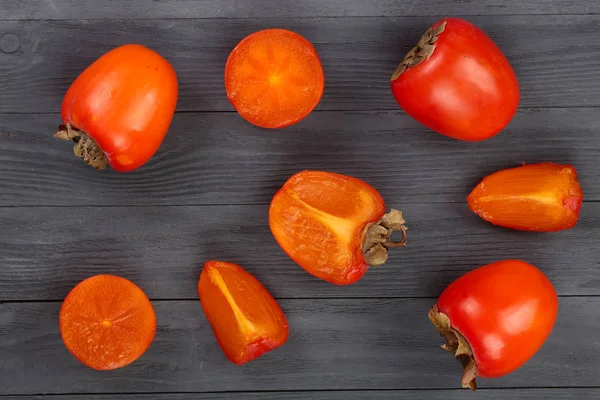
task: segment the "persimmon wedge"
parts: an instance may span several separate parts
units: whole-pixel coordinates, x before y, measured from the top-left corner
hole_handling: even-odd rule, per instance
[[[275,195],[271,203],[269,214],[270,228],[275,238],[284,251],[298,264],[308,272],[317,277],[335,284],[343,285],[353,283],[362,278],[370,265],[377,266],[385,263],[388,256],[388,249],[394,247],[404,247],[406,242],[406,227],[401,211],[393,210],[387,214],[383,198],[372,186],[358,179],[334,173],[318,171],[303,171],[292,176]],[[402,239],[398,242],[393,242],[390,237],[394,231],[402,231]]]
[[[289,330],[287,321],[280,307],[271,295],[257,279],[238,265],[219,261],[210,261],[205,263],[198,285],[198,290],[201,303],[207,318],[212,327],[218,343],[229,360],[238,365],[245,364],[282,345],[287,341]]]
[[[242,117],[254,125],[265,128],[282,128],[298,122],[307,116],[320,101],[324,87],[324,75],[320,60],[315,49],[309,41],[296,33],[285,29],[267,29],[249,35],[238,44],[228,57],[225,72],[225,83],[228,99]]]
[[[521,166],[496,172],[486,177],[475,188],[467,198],[470,209],[486,221],[496,225],[518,230],[548,232],[570,229],[577,224],[579,213],[583,199],[583,193],[577,179],[576,169],[572,166],[549,163],[540,163]]]
[[[156,317],[152,305],[142,290],[128,279],[110,275],[97,275],[81,282],[68,294],[63,303],[60,313],[60,329],[63,340],[68,350],[80,361],[87,366],[97,370],[110,370],[123,367],[137,360],[148,348],[153,340],[156,330]]]

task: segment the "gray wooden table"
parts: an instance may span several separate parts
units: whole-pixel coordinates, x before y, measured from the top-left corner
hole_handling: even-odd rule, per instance
[[[480,381],[479,398],[498,400],[531,399],[600,399],[600,179],[600,3],[596,0],[293,0],[0,0],[0,399],[149,399],[274,400],[459,399],[470,394],[459,388],[459,365],[439,349],[440,339],[425,314],[447,283],[473,268],[502,258],[522,258],[536,265],[549,276],[561,297],[558,324],[543,348],[527,365],[508,377]],[[63,94],[78,73],[107,50],[132,41],[155,49],[172,62],[180,79],[180,100],[172,128],[158,154],[139,171],[128,174],[94,171],[74,158],[69,145],[53,139]],[[465,17],[481,27],[494,39],[512,63],[521,84],[522,104],[511,125],[493,140],[472,144],[454,141],[428,131],[399,110],[389,90],[389,75],[431,22],[448,15]],[[357,176],[378,188],[390,206],[404,210],[410,229],[408,250],[395,252],[387,266],[369,272],[358,284],[339,288],[311,277],[284,255],[268,231],[267,211],[273,193],[290,175],[302,169],[319,169]],[[224,95],[223,70],[228,52],[247,34],[269,26],[293,29],[314,43],[325,67],[326,91],[318,109],[301,123],[281,131],[265,131],[249,125],[235,113]],[[158,319],[158,335],[148,352],[132,366],[112,372],[97,372],[79,365],[62,344],[57,319],[62,299],[78,281],[100,272],[128,277],[142,287],[153,301]],[[498,169],[515,166],[524,161],[571,163],[577,167],[585,196],[579,224],[570,231],[554,234],[530,234],[492,227],[467,210],[465,196],[483,176]],[[228,362],[217,345],[197,299],[196,286],[202,263],[210,258],[238,262],[258,277],[280,302],[289,319],[291,337],[285,346],[241,368]],[[382,148],[394,156],[381,157]]]

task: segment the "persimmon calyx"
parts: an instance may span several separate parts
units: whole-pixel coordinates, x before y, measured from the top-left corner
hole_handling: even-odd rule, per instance
[[[53,136],[58,139],[67,140],[75,142],[73,151],[76,156],[84,160],[85,163],[99,170],[105,169],[108,162],[106,155],[94,139],[92,138],[84,132],[68,124],[58,126],[58,130]]]
[[[389,248],[406,247],[406,234],[407,228],[401,211],[393,209],[390,212],[382,216],[377,222],[367,225],[364,231],[362,244],[363,254],[368,265],[375,266],[383,265],[387,261]],[[401,240],[396,242],[389,239],[394,231],[399,231],[403,234]]]
[[[444,32],[447,22],[445,21],[437,26],[430,27],[423,35],[415,47],[414,47],[408,52],[403,60],[392,74],[391,81],[395,80],[405,71],[410,68],[416,67],[424,61],[429,59],[434,53],[436,46],[435,42],[438,40],[440,34]]]
[[[478,371],[477,367],[475,363],[472,350],[466,338],[459,332],[452,328],[449,317],[440,312],[436,304],[428,312],[429,319],[439,332],[441,336],[445,339],[446,343],[440,347],[445,350],[452,353],[460,361],[463,367],[463,372],[461,382],[463,388],[468,388],[474,391],[476,390],[476,379]]]

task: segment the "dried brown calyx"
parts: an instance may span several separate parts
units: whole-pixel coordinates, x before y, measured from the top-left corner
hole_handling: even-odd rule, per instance
[[[476,379],[478,371],[473,356],[472,350],[469,344],[462,334],[452,328],[449,317],[439,311],[436,304],[429,310],[428,316],[430,320],[437,329],[441,336],[445,338],[446,344],[442,345],[442,349],[451,352],[461,363],[463,367],[463,371],[461,383],[464,388],[469,388],[474,391],[476,388]]]
[[[58,130],[54,135],[56,138],[75,142],[74,149],[74,154],[78,157],[84,160],[85,163],[97,169],[101,170],[105,168],[108,163],[106,155],[94,139],[92,138],[84,132],[68,124],[58,126]]]
[[[403,72],[410,68],[414,68],[432,56],[436,47],[436,42],[438,39],[440,34],[444,32],[447,22],[445,21],[438,25],[430,27],[421,38],[416,46],[411,49],[406,55],[403,61],[398,66],[392,75],[391,80],[392,81],[396,80]]]
[[[389,248],[406,247],[406,234],[407,228],[401,211],[393,209],[376,222],[369,225],[364,229],[362,246],[364,258],[367,263],[372,266],[378,266],[383,264],[387,261]],[[400,241],[392,241],[391,236],[395,231],[400,231],[402,236]]]

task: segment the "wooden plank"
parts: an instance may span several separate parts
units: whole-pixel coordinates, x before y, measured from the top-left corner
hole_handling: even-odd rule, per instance
[[[600,183],[595,175],[600,149],[597,135],[600,130],[600,115],[597,109],[544,109],[540,110],[521,110],[507,130],[490,140],[480,143],[468,143],[451,140],[430,131],[400,112],[315,112],[303,123],[282,132],[265,131],[251,126],[238,116],[230,113],[178,114],[159,152],[146,166],[134,173],[120,174],[113,171],[97,171],[85,165],[73,155],[71,143],[56,140],[51,136],[60,120],[58,115],[0,115],[0,206],[75,205],[156,205],[269,204],[274,193],[292,174],[305,169],[317,169],[342,173],[364,179],[378,189],[390,204],[464,202],[469,192],[486,175],[500,169],[518,166],[523,162],[532,163],[546,161],[575,164],[587,200],[600,201]]]
[[[554,234],[523,233],[495,227],[481,220],[462,204],[433,205],[391,203],[404,210],[409,228],[408,248],[395,251],[385,266],[370,270],[360,282],[349,286],[336,286],[314,278],[290,260],[278,246],[270,233],[266,206],[152,207],[0,208],[0,300],[62,300],[74,285],[89,276],[101,273],[122,275],[138,283],[152,299],[197,299],[197,282],[203,263],[211,258],[239,263],[256,275],[277,298],[412,297],[438,296],[450,282],[473,268],[501,259],[512,258],[525,259],[545,271],[560,295],[596,295],[600,287],[597,271],[600,257],[600,203],[584,203],[580,223],[571,230]]]
[[[0,306],[0,375],[2,379],[1,394],[58,393],[96,393],[191,392],[362,389],[431,389],[456,388],[459,384],[459,363],[439,348],[441,339],[425,316],[434,299],[380,300],[330,300],[285,300],[281,305],[289,320],[291,336],[285,346],[241,368],[228,362],[219,348],[197,301],[171,301],[154,303],[158,321],[156,338],[148,352],[132,366],[117,371],[100,373],[80,365],[68,352],[61,341],[57,322],[60,303],[8,303]],[[600,314],[590,311],[600,308],[600,297],[575,298],[561,298],[560,314],[553,332],[544,346],[530,362],[510,376],[493,380],[480,380],[480,387],[536,387],[595,386],[600,378],[600,341],[596,333],[600,327]]]
[[[228,111],[233,110],[224,93],[223,72],[226,59],[232,48],[246,35],[260,29],[277,26],[295,30],[314,42],[323,62],[326,75],[326,88],[319,110],[360,110],[399,109],[389,90],[389,79],[392,71],[429,25],[435,21],[435,17],[409,17],[405,18],[295,18],[179,20],[156,20],[8,21],[0,22],[0,34],[15,35],[4,41],[4,53],[0,53],[3,78],[0,82],[0,113],[58,112],[64,92],[80,72],[102,54],[121,43],[138,42],[157,50],[171,61],[179,76],[180,88],[179,111]],[[564,16],[475,16],[468,18],[484,29],[499,45],[513,65],[520,81],[523,107],[580,107],[600,106],[600,59],[596,56],[600,50],[600,15]]]
[[[467,394],[462,390],[445,390],[390,390],[348,391],[344,390],[334,391],[263,392],[250,392],[238,393],[234,392],[220,393],[209,393],[169,394],[165,393],[147,394],[62,395],[43,395],[27,397],[32,400],[77,400],[81,399],[92,400],[154,400],[158,399],[179,400],[325,400],[396,400],[400,398],[405,398],[413,400],[464,400]],[[560,388],[546,389],[531,388],[527,389],[479,389],[478,393],[487,400],[509,400],[530,398],[535,399],[572,400],[597,400],[600,396],[600,389],[590,388]],[[23,400],[23,396],[6,396],[2,400]]]
[[[278,17],[312,17],[316,16],[343,17],[403,16],[455,15],[459,14],[468,15],[566,14],[585,14],[600,13],[600,5],[593,1],[540,0],[525,2],[514,0],[500,2],[493,0],[462,0],[458,2],[451,2],[436,0],[364,0],[330,0],[325,2],[318,0],[304,0],[282,3],[278,0],[253,0],[251,4],[243,0],[173,0],[153,2],[149,8],[147,1],[141,0],[120,1],[116,0],[3,0],[3,12],[0,18],[5,20],[74,19],[103,19],[210,18],[255,18]]]

